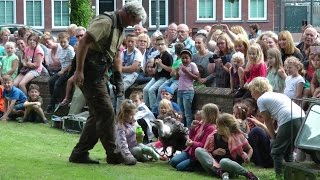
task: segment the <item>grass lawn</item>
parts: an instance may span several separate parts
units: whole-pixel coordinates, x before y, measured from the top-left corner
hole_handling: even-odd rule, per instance
[[[108,165],[105,160],[104,150],[99,142],[90,153],[92,158],[100,160],[100,165],[82,165],[69,163],[68,158],[72,149],[79,139],[79,134],[71,134],[52,128],[48,125],[40,124],[8,122],[6,123],[0,121],[0,180],[15,179],[72,179],[106,179],[111,180],[142,179],[146,180],[153,179],[178,179],[183,180],[192,179],[214,179],[205,173],[187,172],[178,172],[169,166],[167,162],[157,162],[139,163],[135,166],[115,165]],[[262,180],[274,179],[273,169],[259,169],[252,166],[246,166],[252,171]],[[245,179],[242,176],[238,179]]]

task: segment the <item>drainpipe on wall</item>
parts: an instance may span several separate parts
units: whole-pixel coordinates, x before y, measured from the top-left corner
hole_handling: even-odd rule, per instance
[[[186,0],[184,0],[184,24],[188,24],[186,22],[186,15],[187,17],[186,10]]]
[[[281,13],[282,7],[282,0],[278,0],[278,32],[280,32],[282,28],[281,25],[282,27],[281,22],[282,18],[281,14],[283,13]]]
[[[159,6],[159,0],[156,0],[156,29],[160,31],[160,6],[159,8],[160,4]]]

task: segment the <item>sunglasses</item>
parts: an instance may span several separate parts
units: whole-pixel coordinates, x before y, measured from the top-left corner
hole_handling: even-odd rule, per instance
[[[82,34],[80,35],[76,35],[76,38],[79,38],[85,36]]]

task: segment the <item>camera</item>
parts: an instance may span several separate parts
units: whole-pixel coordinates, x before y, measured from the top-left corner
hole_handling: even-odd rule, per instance
[[[216,63],[214,61],[220,57],[216,54],[213,54],[212,57],[209,58],[209,62],[212,63]]]

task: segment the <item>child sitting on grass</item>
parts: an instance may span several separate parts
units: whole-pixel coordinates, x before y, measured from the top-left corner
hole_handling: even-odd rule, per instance
[[[3,78],[4,90],[3,95],[5,99],[6,110],[4,114],[0,119],[1,120],[5,121],[9,119],[9,115],[10,116],[13,118],[15,118],[11,116],[19,115],[23,115],[22,114],[25,108],[24,107],[24,102],[25,102],[27,98],[25,94],[18,88],[14,86],[13,85],[13,79],[8,75],[4,75]]]
[[[41,122],[46,124],[48,122],[44,114],[42,107],[43,101],[39,91],[40,89],[38,85],[34,84],[30,84],[28,94],[28,98],[26,102],[24,103],[25,111],[24,116],[22,120],[22,122]]]
[[[230,114],[221,114],[217,120],[217,132],[209,136],[203,149],[199,147],[195,151],[195,155],[198,160],[202,166],[207,172],[211,174],[219,177],[223,179],[229,179],[229,172],[231,176],[238,175],[242,175],[246,177],[250,180],[258,180],[259,178],[252,173],[246,170],[241,164],[244,162],[249,163],[253,152],[252,148],[243,134],[240,129],[239,125],[236,120],[234,116]]]
[[[154,114],[153,114],[143,101],[143,95],[141,91],[135,91],[130,94],[130,98],[136,106],[138,111],[137,112],[134,117],[137,121],[140,126],[141,126],[143,130],[145,135],[143,139],[143,143],[146,144],[150,142],[154,138],[154,134],[152,133],[152,129],[151,120],[152,122],[155,118]]]
[[[206,141],[208,136],[212,133],[216,131],[216,120],[219,114],[219,108],[214,104],[210,103],[205,105],[204,105],[201,112],[202,120],[193,120],[190,128],[189,135],[188,139],[186,143],[187,148],[179,154],[175,155],[170,161],[170,165],[175,168],[179,171],[192,171],[199,165],[195,156],[195,149],[199,147],[204,147],[204,145]]]
[[[124,100],[121,105],[119,112],[117,116],[116,133],[116,140],[117,144],[120,149],[125,165],[135,165],[137,161],[144,162],[149,161],[148,156],[151,156],[155,161],[159,160],[159,156],[152,148],[145,145],[137,142],[136,135],[136,129],[138,126],[134,117],[137,111],[136,105],[130,100]]]

